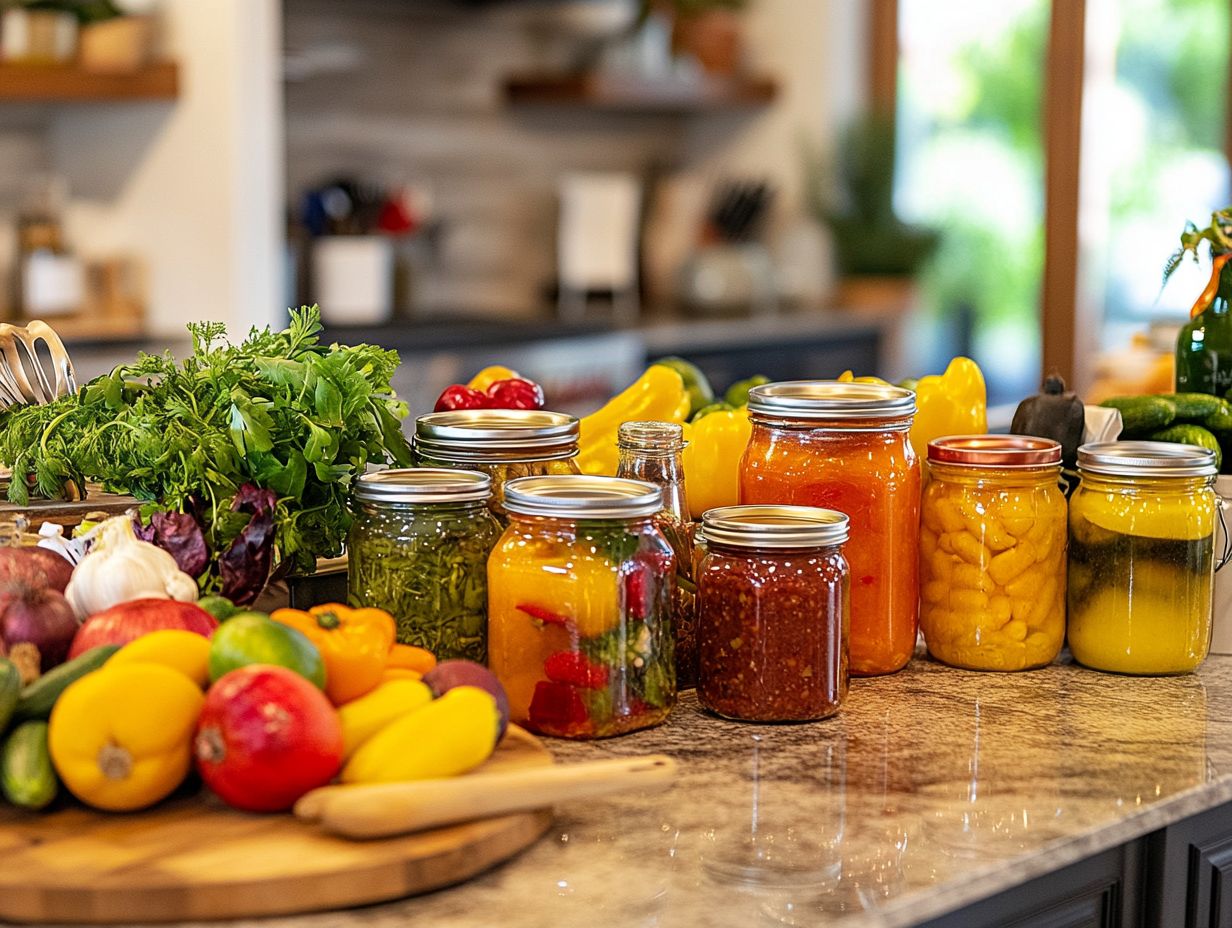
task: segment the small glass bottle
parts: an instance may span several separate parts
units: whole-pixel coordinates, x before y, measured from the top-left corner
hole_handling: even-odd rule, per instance
[[[685,446],[682,426],[675,423],[656,421],[632,421],[621,424],[618,433],[618,477],[648,482],[660,487],[663,495],[663,509],[655,519],[676,554],[676,590],[673,606],[677,684],[680,689],[694,686],[697,680],[696,587],[694,579],[694,548],[681,453]]]
[[[348,537],[348,597],[351,605],[384,609],[395,617],[399,642],[427,648],[440,659],[464,658],[483,663],[486,659],[487,605],[487,559],[502,530],[487,506],[491,491],[491,479],[482,473],[445,469],[415,468],[379,471],[359,477],[354,487],[351,504],[353,518]]]

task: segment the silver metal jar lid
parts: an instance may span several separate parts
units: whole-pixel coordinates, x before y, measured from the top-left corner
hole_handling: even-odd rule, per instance
[[[754,415],[811,420],[899,419],[913,416],[916,411],[916,394],[910,390],[886,384],[816,380],[777,382],[753,387],[749,392],[748,410]]]
[[[1217,472],[1215,453],[1211,450],[1192,445],[1153,441],[1114,441],[1085,444],[1078,449],[1077,461],[1080,472],[1116,476],[1174,478],[1214,476]]]
[[[456,410],[428,414],[417,418],[415,444],[417,449],[429,457],[461,463],[514,462],[569,459],[578,453],[579,419],[563,413],[541,410]]]
[[[735,546],[763,548],[816,548],[840,545],[849,537],[849,520],[847,515],[837,511],[807,506],[779,505],[738,505],[707,510],[703,515],[701,533],[706,541]]]
[[[614,477],[579,475],[549,475],[514,479],[504,484],[504,505],[507,512],[526,515],[576,519],[621,519],[653,516],[662,509],[662,494],[660,488],[651,483]]]
[[[353,492],[355,499],[365,502],[422,504],[479,501],[486,501],[491,495],[491,478],[485,474],[473,471],[439,468],[404,468],[378,471],[360,476],[356,482]]]

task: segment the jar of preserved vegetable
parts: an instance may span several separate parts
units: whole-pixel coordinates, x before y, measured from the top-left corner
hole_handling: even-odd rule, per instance
[[[1066,500],[1060,485],[1062,447],[1054,440],[1022,436],[988,435],[939,438],[927,446],[931,480],[923,493],[921,539],[921,627],[931,655],[948,664],[974,670],[1021,670],[1051,664],[1063,645],[1065,632],[1066,544]]]
[[[673,550],[653,520],[662,507],[661,491],[652,484],[619,478],[567,475],[516,479],[507,484],[505,505],[511,521],[489,559],[489,664],[508,694],[511,720],[542,734],[581,739],[604,737],[656,725],[667,716],[676,699],[671,616],[675,568]]]
[[[486,474],[453,469],[384,469],[358,478],[352,494],[353,519],[348,540],[348,586],[351,605],[384,609],[396,618],[398,641],[429,649],[440,659],[465,658],[481,663],[486,661],[487,604],[487,559],[502,530],[487,506],[492,482]]]
[[[698,698],[703,706],[725,717],[753,721],[799,721],[825,718],[838,712],[848,689],[849,571],[841,549],[848,536],[848,517],[841,513],[808,507],[747,505],[712,509],[704,513],[701,534],[706,550],[698,570],[699,666]]]
[[[918,628],[919,602],[919,546],[920,466],[907,436],[916,408],[914,392],[884,384],[823,381],[797,381],[756,386],[750,392],[748,410],[754,428],[741,464],[740,495],[742,504],[801,505],[834,510],[849,515],[850,539],[844,550],[851,572],[849,668],[855,676],[891,673],[904,667],[913,654]]]
[[[580,473],[574,460],[578,452],[579,422],[576,417],[554,411],[481,409],[448,411],[428,414],[417,418],[414,447],[418,464],[427,467],[463,468],[487,473],[492,479],[491,508],[504,523],[503,489],[506,482],[521,477]]]
[[[1068,642],[1075,660],[1096,669],[1132,674],[1155,675],[1183,673],[1196,669],[1207,655],[1211,635],[1215,529],[1220,503],[1212,487],[1217,470],[1213,451],[1194,446],[1159,442],[1130,441],[1086,444],[1078,452],[1079,487],[1070,501],[1069,612]]]

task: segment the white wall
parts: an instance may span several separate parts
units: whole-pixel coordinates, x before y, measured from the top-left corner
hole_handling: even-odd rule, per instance
[[[51,130],[51,152],[56,169],[67,176],[74,201],[67,217],[70,240],[85,257],[129,252],[142,258],[149,270],[149,330],[156,335],[182,335],[186,321],[210,319],[227,322],[234,335],[284,318],[283,293],[281,12],[279,0],[162,0],[165,53],[180,63],[181,95],[175,103],[72,108],[56,113]]]

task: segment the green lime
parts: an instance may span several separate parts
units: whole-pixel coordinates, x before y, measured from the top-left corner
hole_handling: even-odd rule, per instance
[[[324,689],[326,681],[325,665],[319,651],[307,637],[296,629],[274,622],[261,613],[247,612],[228,619],[213,634],[209,658],[209,674],[212,682],[233,670],[254,664],[270,664],[285,667],[303,676],[319,688]]]
[[[209,613],[219,622],[223,622],[244,611],[225,596],[218,595],[212,595],[201,598],[196,604]]]

